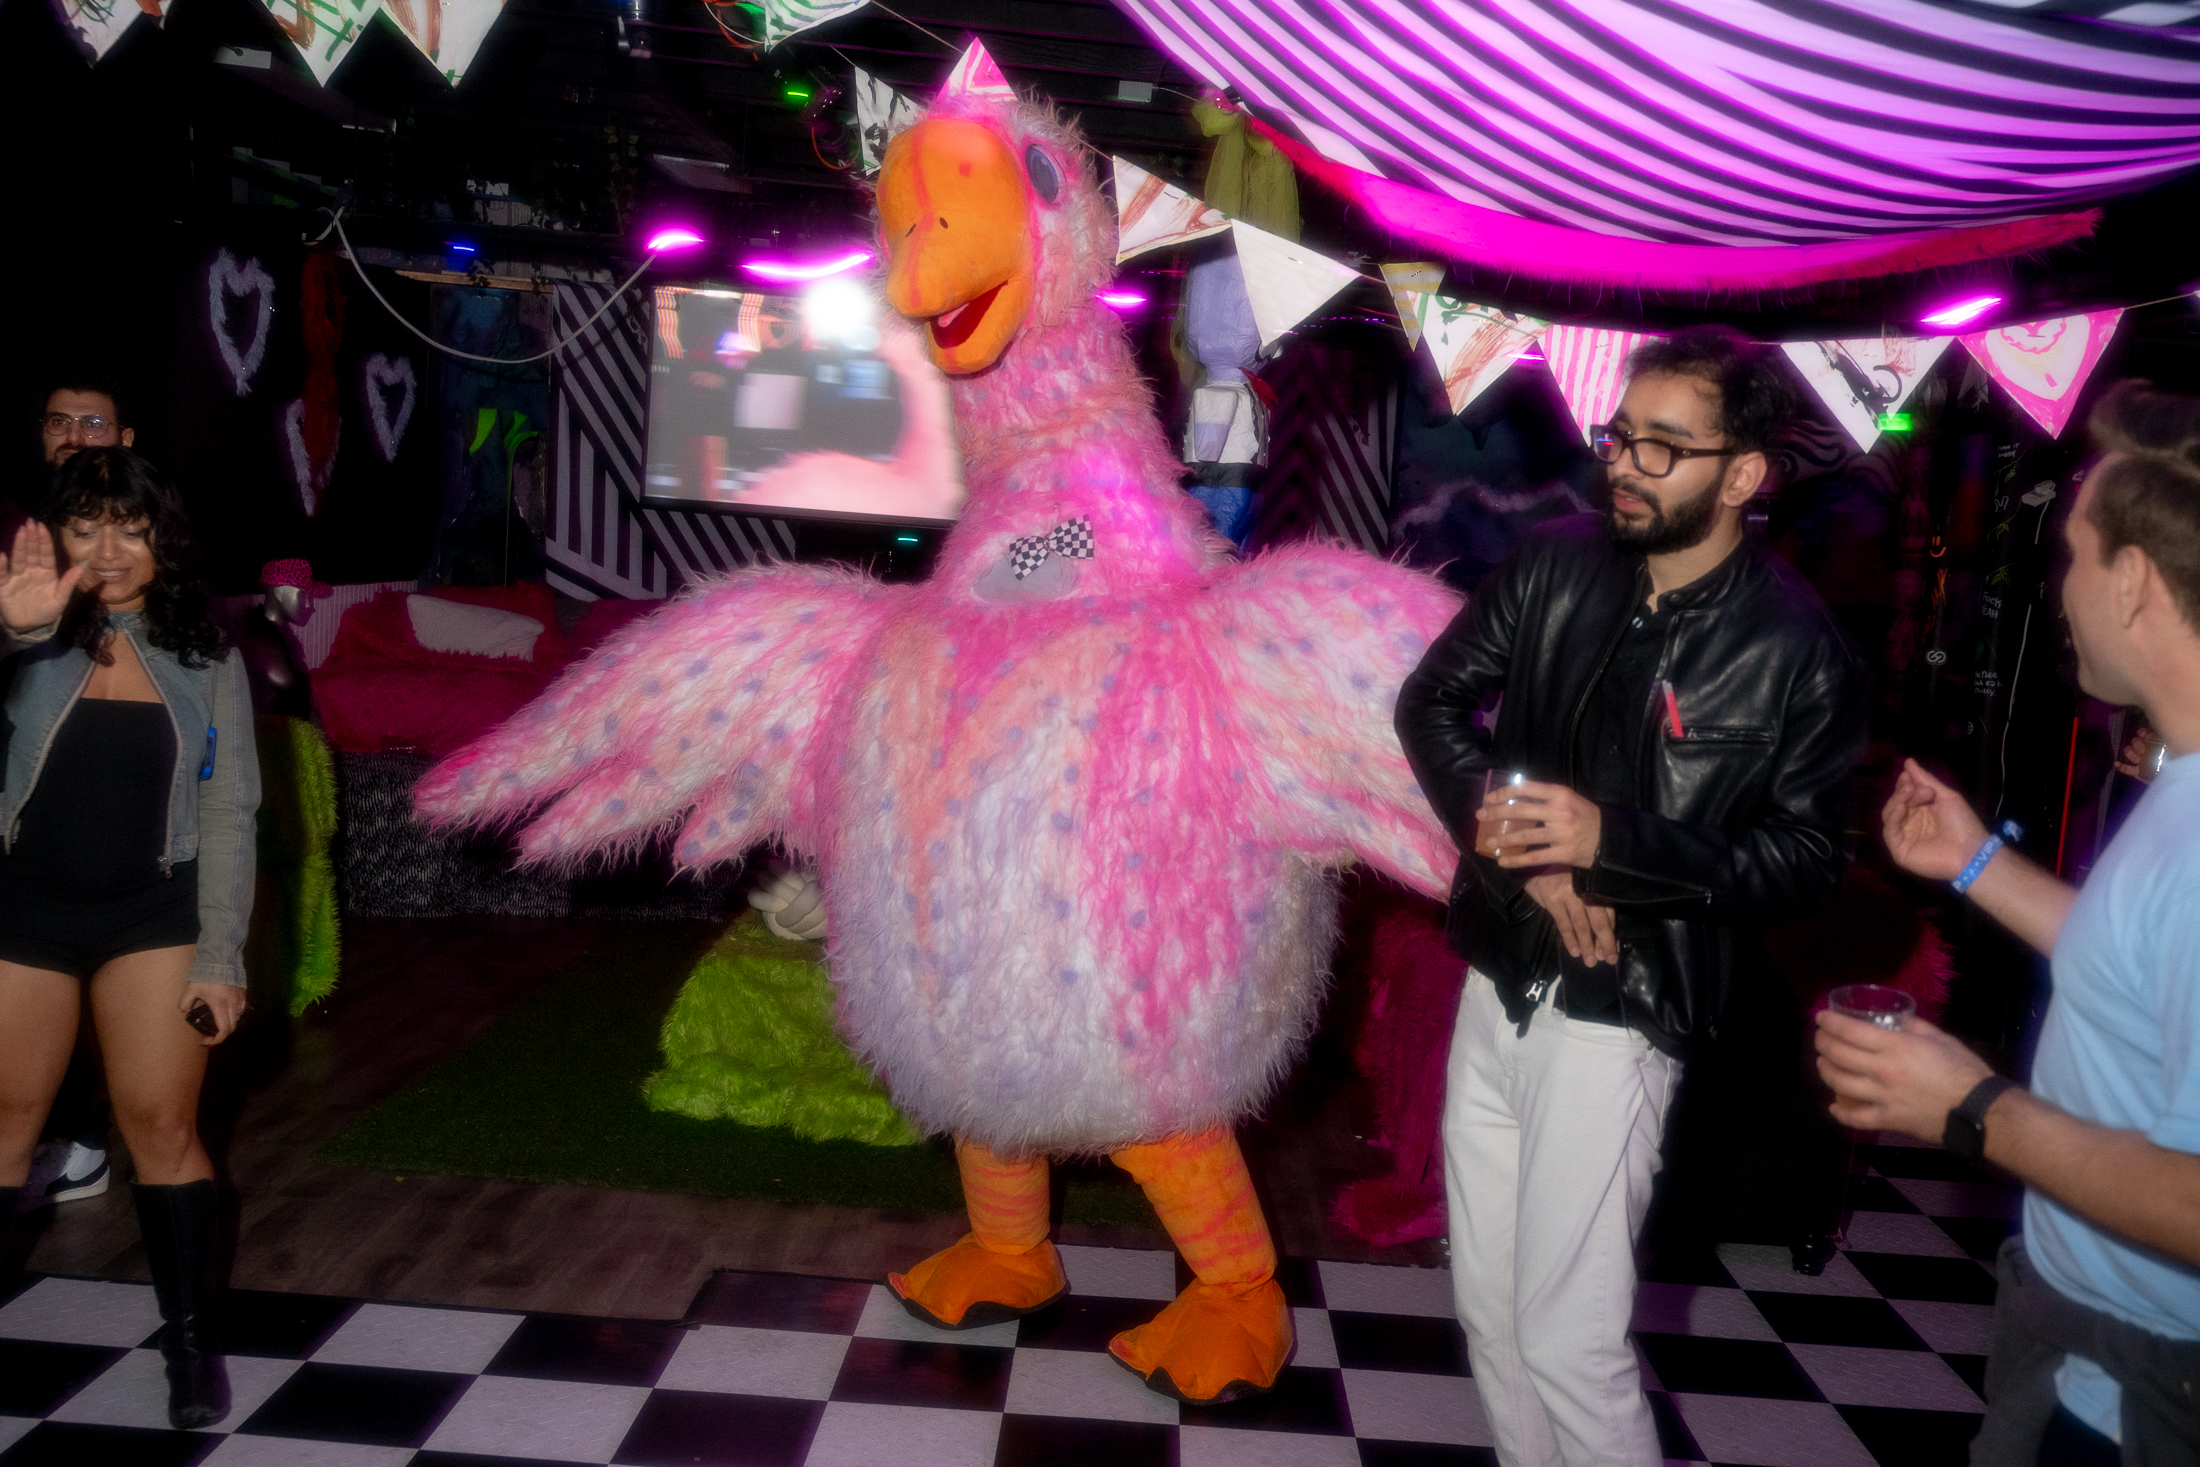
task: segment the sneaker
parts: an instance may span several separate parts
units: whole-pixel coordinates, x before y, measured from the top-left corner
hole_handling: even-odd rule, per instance
[[[27,1211],[44,1206],[97,1196],[109,1189],[110,1173],[107,1152],[74,1142],[54,1142],[41,1145],[35,1149],[30,1172],[22,1189],[20,1210]]]

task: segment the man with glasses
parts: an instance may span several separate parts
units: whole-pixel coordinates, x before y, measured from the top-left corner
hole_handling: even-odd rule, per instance
[[[69,378],[49,391],[40,419],[44,459],[49,468],[55,469],[82,447],[135,445],[134,430],[124,425],[115,388],[101,378]]]
[[[1752,974],[1747,928],[1795,916],[1832,895],[1845,860],[1845,794],[1864,741],[1865,671],[1824,604],[1748,525],[1748,505],[1767,486],[1767,450],[1796,403],[1776,357],[1719,328],[1704,326],[1640,348],[1614,419],[1591,433],[1609,495],[1605,512],[1540,525],[1478,590],[1401,689],[1396,727],[1422,786],[1465,854],[1453,884],[1448,930],[1454,949],[1471,962],[1451,1045],[1444,1124],[1452,1277],[1476,1389],[1506,1467],[1655,1467],[1663,1455],[1627,1335],[1637,1283],[1632,1252],[1650,1197],[1665,1119],[1684,1063],[1714,1043],[1729,990]],[[1476,714],[1501,692],[1493,728]]]

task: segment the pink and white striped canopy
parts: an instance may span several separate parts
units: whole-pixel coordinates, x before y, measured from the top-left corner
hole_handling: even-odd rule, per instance
[[[2078,208],[2200,166],[2200,32],[2104,25],[1954,0],[1117,0],[1186,68],[1293,126],[1328,159],[1466,204],[1607,236],[1684,244],[1775,246],[1963,227]]]

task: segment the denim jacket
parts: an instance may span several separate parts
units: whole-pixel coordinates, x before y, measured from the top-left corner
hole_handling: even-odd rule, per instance
[[[241,958],[256,882],[256,820],[261,791],[248,683],[241,655],[233,649],[208,668],[192,669],[148,640],[143,612],[110,612],[109,623],[117,634],[129,638],[175,726],[177,763],[171,786],[162,869],[194,859],[198,862],[200,933],[189,981],[243,986],[247,980]],[[22,812],[36,785],[53,738],[89,681],[94,665],[88,652],[52,640],[53,627],[19,637],[0,629],[0,654],[16,662],[5,705],[8,727],[4,788],[0,786],[0,841],[12,852]]]

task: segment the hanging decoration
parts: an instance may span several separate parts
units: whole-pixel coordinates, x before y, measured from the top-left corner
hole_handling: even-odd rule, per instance
[[[1379,269],[1392,294],[1394,305],[1410,346],[1417,347],[1421,337],[1420,314],[1422,297],[1440,288],[1444,272],[1441,266],[1430,262],[1383,264]]]
[[[762,38],[766,49],[774,47],[797,33],[861,8],[867,0],[760,0],[763,16]]]
[[[255,257],[240,264],[227,248],[219,251],[208,273],[209,322],[220,354],[231,375],[238,397],[247,396],[267,350],[274,313],[275,281]],[[250,325],[247,339],[240,344],[231,323],[230,297],[240,298],[246,305],[239,318]]]
[[[304,351],[303,406],[298,436],[307,460],[315,469],[308,513],[312,514],[333,468],[341,421],[341,395],[336,365],[347,311],[340,278],[341,259],[333,250],[315,249],[307,253],[300,272],[300,313]]]
[[[2091,234],[2099,211],[2047,216],[1979,227],[1782,246],[1731,246],[1650,241],[1551,224],[1460,201],[1337,162],[1256,120],[1250,126],[1277,146],[1299,170],[1356,202],[1393,233],[1462,263],[1543,280],[1692,294],[1733,294],[1936,269],[2038,250]]]
[[[999,68],[982,43],[973,41],[958,59],[942,88],[945,95],[966,97],[975,100],[1014,102],[1014,93]]]
[[[1360,276],[1356,269],[1238,220],[1231,226],[1244,276],[1246,293],[1259,331],[1264,352],[1280,338]]]
[[[1594,426],[1609,421],[1620,399],[1628,356],[1640,345],[1651,338],[1649,334],[1555,325],[1543,333],[1542,350],[1565,403],[1587,441]]]
[[[1882,416],[1898,413],[1953,338],[1886,337],[1844,340],[1782,343],[1783,351],[1860,450],[1868,452],[1882,431]]]
[[[852,88],[857,106],[859,167],[866,174],[876,173],[882,165],[887,145],[896,134],[913,124],[920,109],[917,103],[878,78],[859,68],[854,68]]]
[[[2058,437],[2076,406],[2082,388],[2112,336],[2124,311],[2118,308],[2003,327],[1958,338],[1987,374],[2002,386],[2049,435]]]
[[[1111,158],[1119,232],[1117,263],[1151,250],[1219,233],[1231,225],[1230,219],[1201,200],[1120,157]]]
[[[1426,340],[1439,371],[1453,412],[1458,413],[1510,367],[1514,359],[1546,330],[1548,323],[1494,307],[1459,301],[1432,292],[1420,296],[1417,314],[1421,337]]]
[[[323,452],[316,454],[309,445],[307,400],[302,397],[287,404],[282,415],[283,432],[289,465],[305,516],[310,518],[317,514],[334,467],[341,424],[337,424]]]
[[[100,61],[141,16],[150,16],[156,26],[161,23],[173,0],[57,0],[55,7],[62,25],[94,64]]]
[[[377,448],[386,462],[394,463],[417,402],[417,378],[414,364],[409,357],[374,353],[367,358],[363,370],[363,392],[368,419]],[[396,396],[392,411],[392,393]]]
[[[467,71],[502,10],[503,0],[262,0],[272,17],[290,40],[316,81],[325,85],[377,15],[381,15],[418,49],[447,81],[455,84]]]
[[[1531,276],[1651,290],[1732,291],[1876,275],[2014,254],[2091,230],[2089,207],[2107,187],[2137,190],[2200,165],[2200,34],[2009,14],[2002,6],[1930,0],[1605,0],[1592,4],[1328,4],[1318,0],[1119,0],[1157,44],[1202,82],[1240,94],[1293,164],[1369,207],[1379,221],[1451,258]],[[2183,8],[2126,3],[2115,19]]]

